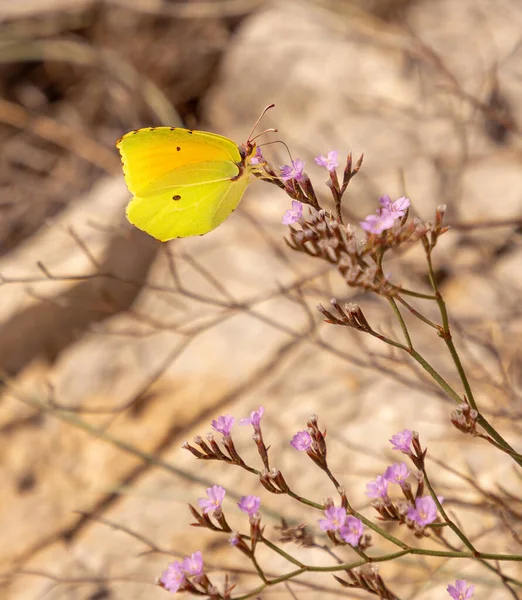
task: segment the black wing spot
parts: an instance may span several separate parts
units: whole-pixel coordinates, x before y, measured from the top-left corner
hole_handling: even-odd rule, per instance
[[[177,148],[176,148],[178,152],[182,149],[178,146]]]
[[[171,131],[175,131],[176,129],[176,127],[172,127],[174,126],[170,127],[170,129]]]
[[[193,130],[187,130],[188,135],[189,134],[193,134]]]
[[[179,195],[175,195],[171,198],[176,201],[177,201],[181,200],[181,196]]]

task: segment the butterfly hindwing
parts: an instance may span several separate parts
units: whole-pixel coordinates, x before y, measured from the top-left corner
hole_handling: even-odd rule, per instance
[[[157,178],[135,195],[127,207],[127,216],[130,222],[159,240],[165,241],[178,237],[200,235],[212,230],[228,217],[240,202],[248,183],[248,173],[244,172],[239,176],[239,167],[230,160],[190,164],[170,171],[166,174]]]

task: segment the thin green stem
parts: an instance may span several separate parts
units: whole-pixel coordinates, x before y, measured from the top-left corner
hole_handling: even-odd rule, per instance
[[[470,551],[475,555],[479,554],[471,542],[459,528],[452,521],[447,514],[438,498],[436,493],[428,477],[425,467],[423,466],[422,471],[424,478],[424,480],[437,507],[440,513],[448,525],[457,536]]]
[[[410,335],[405,322],[395,301],[393,297],[388,297],[387,299],[399,323],[406,341],[408,349],[412,350],[413,347]]]
[[[514,458],[515,460],[522,459],[522,455],[521,455],[515,451],[511,451],[501,445],[489,436],[481,434],[477,434],[477,437],[484,439],[498,449]],[[476,422],[480,422],[478,417]]]
[[[393,544],[399,547],[404,551],[409,550],[409,546],[408,545],[381,528],[376,525],[361,514],[356,511],[353,511],[353,515],[357,518],[366,526],[373,531]]]
[[[406,544],[383,529],[382,529],[366,518],[355,510],[348,504],[348,509],[349,513],[361,520],[363,524],[374,531],[375,533],[391,542],[393,544],[403,549],[409,548]],[[322,511],[325,507],[321,504],[318,504],[300,496],[290,490],[288,490],[287,495],[302,503]],[[333,481],[338,490],[339,486],[332,474]],[[326,473],[331,475],[327,467]]]
[[[463,400],[458,394],[444,379],[418,352],[413,349],[412,348],[409,352],[413,359],[417,361],[431,376],[447,394],[450,397],[454,400],[460,405],[463,401]]]
[[[522,467],[522,456],[516,452],[514,448],[509,444],[485,418],[481,413],[477,405],[468,379],[456,348],[453,342],[449,323],[449,319],[446,305],[438,286],[434,272],[431,256],[431,248],[426,246],[426,254],[430,283],[435,293],[437,305],[438,305],[442,321],[442,328],[439,334],[444,340],[459,374],[468,401],[471,407],[478,412],[477,422],[502,448],[507,453]]]
[[[440,329],[439,325],[433,322],[419,312],[412,306],[407,302],[400,296],[395,296],[396,299],[407,308],[409,312],[417,318],[436,330]]]
[[[342,488],[342,487],[328,467],[327,465],[323,470],[327,475],[331,481],[334,485],[337,492],[338,491],[339,492]]]
[[[304,567],[303,563],[293,557],[287,553],[279,547],[267,539],[262,535],[261,539],[264,544],[272,550],[278,554],[291,563],[301,568]]]
[[[411,549],[410,554],[417,555],[423,555],[436,557],[457,558],[480,558],[490,560],[517,562],[522,562],[522,555],[511,555],[479,552],[477,556],[471,552],[461,552],[457,551],[453,552],[449,551],[438,551],[427,549]]]
[[[324,505],[312,501],[302,497],[295,493],[291,491],[290,491],[286,494],[301,503],[316,509],[320,510],[324,510]]]
[[[446,551],[440,551],[427,549],[413,548],[408,548],[404,550],[376,557],[367,556],[367,560],[362,560],[330,566],[323,567],[307,565],[283,575],[269,580],[267,584],[260,585],[246,594],[237,597],[233,600],[246,600],[252,597],[257,596],[268,587],[294,578],[306,572],[317,572],[330,573],[350,570],[371,563],[387,562],[406,555],[414,555],[429,556],[445,558],[459,558],[474,559],[478,558],[486,560],[522,562],[522,556],[490,553],[478,553],[478,555],[472,552]],[[520,586],[521,582],[514,580],[513,583]]]
[[[269,582],[264,573],[264,572],[258,562],[253,553],[252,553],[251,557],[250,557],[255,569],[259,576],[262,581],[266,584],[270,583]]]
[[[485,418],[479,411],[477,419],[477,423],[497,442],[497,447],[505,453],[513,458],[514,461],[520,466],[522,466],[522,457],[496,430]]]
[[[370,328],[368,331],[368,333],[387,344],[398,348],[407,352],[409,352],[409,348],[405,345],[401,343],[395,341],[381,334]]]
[[[406,295],[414,297],[421,299],[432,300],[436,300],[436,296],[431,294],[425,294],[406,289],[401,287],[390,284],[394,292],[396,292],[399,294]]]
[[[411,346],[407,346],[378,333],[374,329],[369,329],[368,333],[380,340],[390,345],[398,348],[406,352],[424,368],[430,375],[444,390],[447,394],[459,404],[460,404],[464,401],[458,394],[430,364]],[[400,322],[404,323],[402,316],[395,303],[390,298],[389,300]],[[407,340],[411,345],[411,340],[406,329],[403,328],[403,332],[407,335]]]

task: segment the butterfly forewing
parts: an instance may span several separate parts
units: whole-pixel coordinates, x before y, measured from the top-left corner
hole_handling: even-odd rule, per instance
[[[127,134],[118,141],[117,145],[122,157],[125,180],[131,193],[139,195],[142,190],[160,178],[180,168],[191,164],[220,161],[239,164],[242,159],[238,146],[232,141],[220,135],[199,131],[192,131],[180,128],[158,127],[138,130]]]

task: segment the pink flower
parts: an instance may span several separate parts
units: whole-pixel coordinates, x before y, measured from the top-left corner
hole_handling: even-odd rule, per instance
[[[472,598],[475,586],[471,585],[467,586],[467,582],[464,580],[457,579],[454,586],[452,585],[448,585],[447,590],[450,596],[455,600],[467,600]]]
[[[423,527],[434,522],[437,517],[437,505],[431,496],[424,496],[415,500],[415,507],[409,507],[407,515],[408,519],[415,521],[419,526]],[[439,502],[443,501],[443,497],[439,497]]]
[[[406,197],[401,197],[394,202],[393,203],[388,195],[384,195],[379,199],[383,211],[386,211],[390,214],[396,219],[401,217],[405,214],[407,209],[410,205],[410,200]]]
[[[366,231],[371,234],[380,234],[384,231],[391,228],[394,224],[395,220],[405,215],[407,209],[410,205],[410,200],[405,197],[401,197],[393,203],[388,195],[384,195],[380,199],[381,208],[374,214],[368,215],[364,220],[360,222],[360,226]]]
[[[175,593],[179,590],[181,586],[185,581],[185,576],[182,564],[177,561],[173,561],[175,562],[170,563],[165,571],[163,571],[160,581],[164,588],[170,592]]]
[[[186,556],[182,563],[182,567],[186,575],[191,576],[199,576],[203,574],[203,560],[201,551],[197,551],[190,556]]]
[[[302,451],[307,451],[311,447],[312,443],[312,439],[308,431],[304,430],[294,435],[290,443],[295,449]]]
[[[388,482],[382,475],[378,475],[376,479],[366,484],[366,493],[369,498],[383,498],[387,497],[388,486]]]
[[[219,418],[212,421],[211,424],[212,428],[225,436],[230,436],[231,430],[235,420],[233,416],[228,414],[217,417]]]
[[[326,519],[319,520],[319,524],[320,528],[324,531],[336,531],[345,525],[346,519],[347,517],[346,510],[342,507],[329,506],[324,512]]]
[[[240,510],[249,515],[254,515],[259,509],[261,501],[259,497],[252,495],[243,496],[238,504]]]
[[[401,485],[405,482],[406,478],[409,476],[410,472],[407,467],[406,463],[402,462],[403,463],[395,463],[391,466],[387,468],[384,474],[384,478],[391,483],[397,483]]]
[[[360,520],[353,516],[347,516],[345,522],[344,526],[340,528],[339,534],[342,539],[347,543],[354,547],[358,545],[361,538],[363,534],[363,525]]]
[[[260,422],[261,418],[264,413],[264,409],[261,405],[257,411],[252,411],[250,417],[240,419],[240,425],[252,425],[256,431],[259,430]]]
[[[379,214],[373,214],[369,215],[362,221],[360,223],[361,228],[369,233],[374,234],[380,234],[384,231],[391,228],[395,222],[395,218],[387,211],[383,211]]]
[[[259,146],[257,146],[255,155],[249,160],[252,165],[256,165],[261,164],[266,162],[262,154],[261,149]]]
[[[298,222],[300,218],[301,220],[303,210],[303,206],[301,202],[294,200],[292,202],[292,208],[286,211],[283,216],[282,221],[283,224],[288,225]]]
[[[328,171],[332,171],[339,166],[337,159],[338,152],[335,150],[333,150],[328,153],[327,157],[321,155],[313,159],[320,166],[324,166]]]
[[[213,486],[206,489],[208,498],[202,498],[198,499],[198,503],[204,514],[207,514],[216,510],[221,509],[221,505],[224,498],[226,494],[226,490],[222,487],[218,485]]]
[[[304,161],[298,158],[289,165],[285,165],[281,167],[281,172],[280,176],[283,181],[288,181],[293,179],[297,181],[303,181]]]
[[[396,434],[389,440],[392,444],[394,446],[393,450],[399,450],[406,454],[410,454],[411,450],[410,449],[413,437],[413,434],[411,430],[406,429]]]

